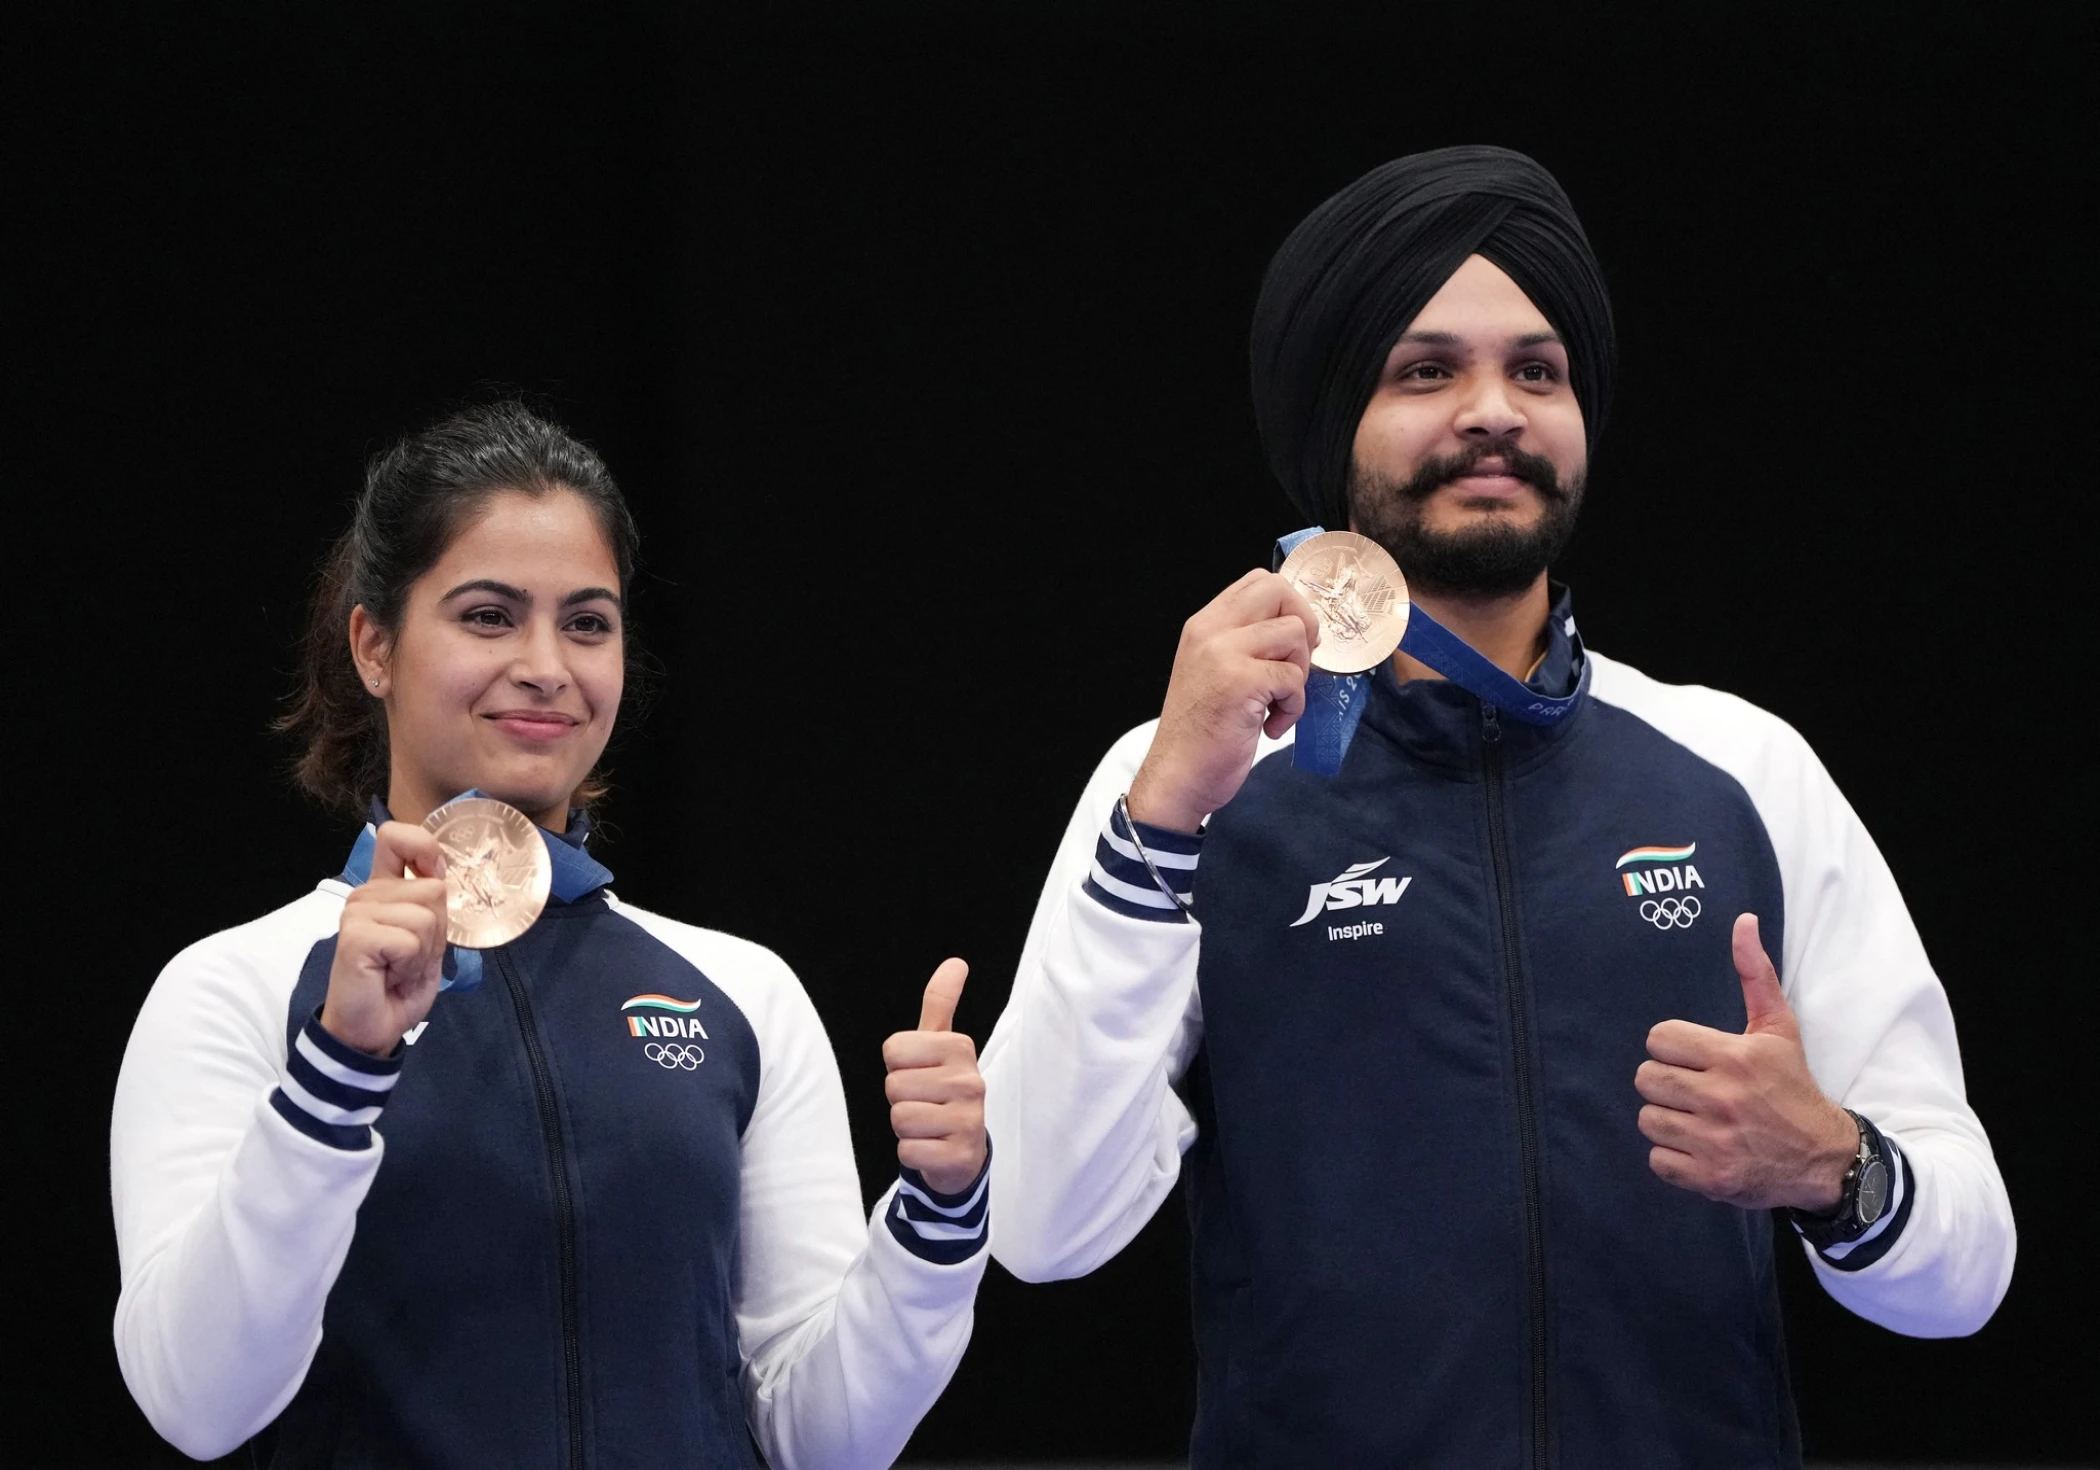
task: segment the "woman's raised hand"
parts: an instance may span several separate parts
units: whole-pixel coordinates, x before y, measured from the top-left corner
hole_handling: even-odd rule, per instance
[[[917,1171],[937,1194],[957,1194],[972,1186],[986,1163],[987,1147],[983,1113],[984,1086],[971,1038],[952,1029],[953,1018],[969,969],[961,959],[949,958],[936,969],[925,990],[918,1028],[889,1036],[882,1049],[888,1072],[886,1087],[900,1164]]]
[[[434,836],[422,827],[389,821],[378,828],[369,880],[348,895],[341,918],[336,949],[320,1018],[323,1028],[347,1045],[375,1056],[391,1055],[405,1033],[424,1020],[438,991],[447,932],[444,856]]]

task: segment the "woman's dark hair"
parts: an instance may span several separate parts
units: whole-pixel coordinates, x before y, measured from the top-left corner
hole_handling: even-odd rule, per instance
[[[558,490],[572,491],[588,504],[615,558],[623,598],[631,588],[638,547],[638,531],[613,477],[596,454],[564,429],[512,400],[465,408],[402,440],[370,460],[351,524],[321,565],[307,629],[301,678],[290,708],[275,724],[302,745],[293,769],[298,786],[321,803],[362,819],[371,796],[385,791],[391,764],[384,708],[364,687],[351,656],[348,630],[351,611],[360,604],[380,630],[395,633],[410,589],[443,555],[453,540],[493,496],[507,491],[539,496]],[[571,797],[573,805],[588,807],[605,796],[606,785],[595,770]]]

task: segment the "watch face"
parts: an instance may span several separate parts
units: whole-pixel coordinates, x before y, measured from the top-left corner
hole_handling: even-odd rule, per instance
[[[1870,1226],[1880,1218],[1888,1204],[1889,1184],[1888,1171],[1883,1161],[1877,1158],[1869,1161],[1860,1175],[1856,1204],[1856,1216],[1861,1225]]]

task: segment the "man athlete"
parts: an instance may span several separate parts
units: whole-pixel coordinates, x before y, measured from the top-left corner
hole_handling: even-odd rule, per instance
[[[1437,655],[1413,638],[1360,685],[1308,676],[1316,612],[1275,572],[1248,572],[1185,624],[1159,718],[1115,743],[1082,798],[1039,904],[1010,1003],[982,1059],[1001,1208],[993,1252],[1026,1280],[1083,1275],[1122,1248],[1186,1171],[1199,1380],[1194,1465],[1759,1466],[1800,1463],[1777,1301],[1772,1232],[1800,1241],[1822,1285],[1852,1312],[1911,1336],[1973,1333],[2002,1299],[2014,1263],[2014,1223],[1986,1135],[1965,1099],[1952,1016],[1885,861],[1806,743],[1778,718],[1713,689],[1665,685],[1582,647],[1566,590],[1547,576],[1573,527],[1609,394],[1614,345],[1608,299],[1582,229],[1557,182],[1522,154],[1478,146],[1418,154],[1378,168],[1316,209],[1285,242],[1264,278],[1251,349],[1263,446],[1301,519],[1370,536],[1400,563],[1416,604],[1472,651]]]

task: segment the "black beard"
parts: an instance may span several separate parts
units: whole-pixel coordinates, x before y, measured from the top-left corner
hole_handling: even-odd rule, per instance
[[[1525,591],[1558,559],[1572,538],[1584,488],[1582,475],[1563,487],[1551,462],[1502,441],[1487,441],[1459,454],[1426,460],[1409,480],[1397,483],[1351,465],[1348,503],[1353,529],[1379,543],[1395,558],[1412,590],[1448,597],[1504,597]],[[1438,489],[1469,473],[1488,456],[1504,460],[1511,475],[1531,485],[1542,504],[1538,520],[1525,528],[1511,524],[1507,516],[1497,515],[1456,533],[1433,532],[1424,525],[1425,504]]]

